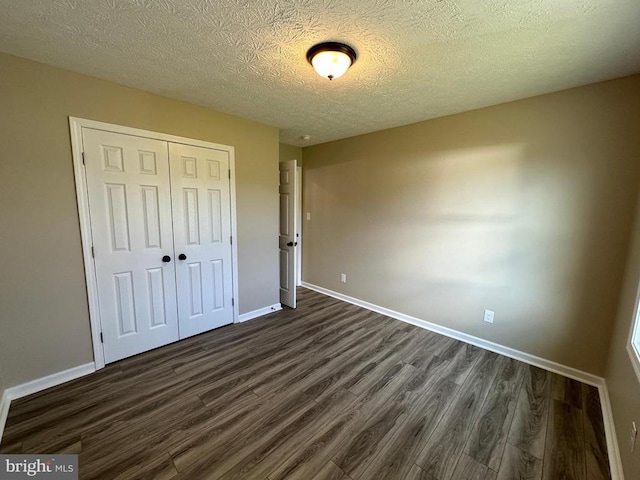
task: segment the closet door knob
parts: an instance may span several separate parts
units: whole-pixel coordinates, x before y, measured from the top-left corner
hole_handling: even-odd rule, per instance
[[[162,261],[166,263],[170,262],[171,261],[171,257],[167,255],[166,255],[162,257]]]
[[[185,254],[181,253],[180,255],[179,253],[178,259],[181,260],[186,260],[187,258],[187,256]]]

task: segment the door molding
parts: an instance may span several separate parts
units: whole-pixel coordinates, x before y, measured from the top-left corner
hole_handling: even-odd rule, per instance
[[[104,368],[105,362],[101,339],[101,323],[98,299],[97,279],[92,254],[92,237],[87,184],[83,160],[83,151],[82,128],[89,128],[111,132],[181,144],[229,151],[230,185],[232,252],[232,283],[234,303],[233,308],[233,323],[239,323],[237,228],[235,166],[235,148],[231,146],[123,126],[74,117],[69,117],[73,165],[81,236],[82,251],[86,283],[92,343],[96,370]]]

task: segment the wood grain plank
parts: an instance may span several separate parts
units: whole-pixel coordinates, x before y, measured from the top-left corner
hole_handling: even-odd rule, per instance
[[[396,424],[402,422],[406,418],[403,414],[403,408],[392,402],[379,411],[375,416],[355,431],[353,436],[343,443],[342,447],[334,455],[332,459],[346,474],[353,478],[359,478],[372,460],[380,446],[384,444],[384,440]]]
[[[239,462],[262,442],[268,442],[273,435],[313,407],[316,403],[301,394],[274,396],[247,415],[241,412],[235,417],[226,419],[214,431],[202,431],[200,435],[170,450],[171,456],[179,472],[187,475],[215,477],[222,474]]]
[[[544,457],[544,451],[547,425],[551,395],[551,386],[550,373],[537,367],[527,366],[525,372],[525,377],[519,395],[515,413],[507,441],[521,450],[540,459]]]
[[[15,442],[11,443],[3,441],[0,447],[0,454],[19,454],[24,453],[22,447],[22,442],[20,441]]]
[[[40,431],[52,424],[57,430],[60,422],[74,415],[84,415],[95,403],[94,396],[108,395],[108,398],[116,398],[118,393],[124,391],[123,385],[134,385],[136,380],[132,378],[129,383],[122,377],[120,368],[110,366],[101,371],[54,388],[12,401],[3,436],[3,442],[13,442],[13,438],[23,438]]]
[[[474,459],[495,471],[498,470],[515,410],[518,392],[521,386],[524,373],[524,364],[512,359],[506,359],[503,368],[497,376],[486,400],[483,405],[478,419],[465,448],[465,453]]]
[[[452,402],[451,406],[442,419],[415,463],[428,473],[432,478],[442,480],[449,480],[452,476],[459,457],[470,435],[483,403],[497,374],[504,366],[506,358],[487,351],[483,351],[481,357],[473,369],[468,379]]]
[[[400,480],[424,480],[428,479],[426,472],[416,464],[412,464],[408,473],[403,479],[398,478]]]
[[[396,425],[379,448],[377,454],[362,473],[361,478],[366,479],[370,478],[395,480],[409,475],[416,459],[426,445],[429,438],[460,387],[445,377],[434,377],[420,397],[403,395],[402,400],[411,399],[405,404],[408,411],[406,420]]]
[[[390,352],[385,352],[384,345],[388,345],[389,339],[395,336],[396,329],[387,326],[370,332],[361,339],[361,348],[350,357],[346,357],[341,354],[335,355],[324,355],[323,353],[307,359],[281,376],[266,379],[251,387],[253,391],[260,396],[288,390],[293,388],[300,389],[308,389],[315,385],[322,385],[321,389],[316,392],[309,391],[308,394],[317,398],[321,395],[330,395],[336,390],[343,388],[347,389],[357,381],[359,372],[366,372],[370,370],[376,361],[380,361],[383,356],[389,356]],[[330,368],[323,368],[331,362]],[[337,370],[338,364],[342,366]],[[332,385],[327,385],[328,380]]]
[[[317,474],[313,476],[311,480],[345,480],[346,474],[336,465],[332,461],[328,461],[325,465]]]
[[[319,435],[310,436],[309,440],[301,443],[299,451],[291,456],[268,476],[273,479],[282,478],[308,479],[322,465],[331,459],[337,460],[336,464],[342,468],[339,461],[348,458],[352,465],[367,461],[367,456],[360,453],[369,448],[374,449],[391,427],[396,418],[403,414],[404,409],[393,400],[410,380],[414,368],[405,364],[391,379],[381,380],[379,387],[373,389],[360,399],[360,403],[352,409],[344,412],[344,416],[339,418]]]
[[[581,383],[576,380],[572,379],[556,374],[551,374],[552,380],[552,398],[567,404],[578,409],[582,409],[582,392]]]
[[[134,450],[129,450],[122,453],[117,462],[112,459],[95,460],[88,462],[81,459],[79,460],[82,470],[81,478],[84,480],[103,480],[107,478],[123,480],[146,478],[169,480],[175,478],[178,473],[169,455],[165,453],[161,453],[150,449]]]
[[[523,480],[542,480],[542,475],[543,461],[529,454],[510,444],[507,444],[505,450],[498,474],[497,480],[510,480],[514,479]]]
[[[314,405],[286,426],[270,437],[269,441],[263,442],[256,448],[238,462],[235,466],[228,470],[222,475],[210,478],[218,478],[222,480],[228,480],[244,478],[265,478],[280,464],[296,451],[302,442],[315,432],[334,420],[341,412],[350,410],[357,402],[357,398],[347,390],[342,390]]]
[[[585,480],[585,455],[582,412],[566,403],[554,399],[551,404],[547,434],[543,470],[543,480]]]
[[[586,466],[586,476],[587,480],[609,480],[611,477],[603,418],[599,392],[597,388],[589,385],[582,384],[583,413],[584,419],[585,454]]]
[[[127,417],[134,417],[143,411],[159,407],[167,402],[167,397],[173,399],[183,394],[188,394],[189,386],[182,383],[170,370],[162,369],[162,376],[155,373],[142,384],[138,378],[124,379],[111,391],[100,390],[98,394],[87,394],[82,397],[83,402],[76,403],[75,409],[68,411],[65,416],[59,417],[61,410],[56,408],[56,416],[40,418],[35,417],[25,421],[26,428],[23,432],[27,438],[26,443],[33,445],[50,441],[63,442],[69,442],[77,437],[79,430],[86,431],[114,422],[123,415]]]
[[[412,375],[410,380],[394,400],[399,403],[405,405],[408,409],[415,405],[417,401],[428,393],[432,392],[432,385],[444,377],[446,377],[447,382],[452,380],[444,374],[449,362],[437,356],[433,356],[426,360],[421,362]]]
[[[457,344],[457,340],[430,332],[426,331],[417,336],[417,344],[413,350],[407,353],[407,354],[403,360],[408,363],[418,368],[423,361],[430,361],[432,356],[438,356],[444,360],[448,360],[443,353],[453,346]]]
[[[189,435],[189,426],[196,425],[198,429],[203,422],[209,421],[213,415],[199,400],[196,396],[177,399],[172,402],[167,402],[160,408],[140,411],[135,415],[122,416],[118,421],[108,423],[89,430],[82,435],[83,457],[84,461],[102,460],[106,457],[111,458],[116,464],[119,458],[104,454],[109,451],[113,444],[126,444],[130,451],[136,450],[153,449],[166,453],[174,446]],[[34,453],[43,449],[41,444],[33,449]]]
[[[462,344],[459,349],[455,354],[448,362],[448,366],[443,374],[449,376],[451,381],[459,385],[462,385],[468,377],[473,367],[480,357],[481,349],[472,345],[466,344]]]
[[[455,480],[496,480],[496,472],[487,467],[474,459],[463,453],[462,452],[459,459],[452,477]]]
[[[404,406],[393,401],[410,381],[415,371],[414,367],[403,363],[400,371],[390,380],[383,380],[361,397],[363,401],[363,407],[351,426],[350,435],[345,438],[334,453],[332,459],[346,474],[353,478],[359,478],[372,460],[376,451],[383,445],[387,443],[387,438],[395,426],[406,418],[406,410]]]
[[[297,449],[287,458],[278,465],[267,477],[271,480],[306,480],[312,477],[320,469],[330,461],[331,454],[352,429],[355,420],[361,413],[362,404],[360,403],[351,408],[345,408],[314,432],[310,432],[308,438],[301,439]]]

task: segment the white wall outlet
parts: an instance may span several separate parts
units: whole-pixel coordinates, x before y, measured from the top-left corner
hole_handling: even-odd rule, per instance
[[[636,440],[637,438],[637,434],[638,434],[635,422],[632,422],[631,432],[630,437],[630,444],[631,452],[633,453],[635,449]]]
[[[311,214],[312,213],[308,212],[306,214],[306,219],[307,221],[311,220]]]
[[[347,283],[347,275],[344,273],[342,273],[340,279],[341,277],[341,282],[343,283]]]
[[[489,310],[485,310],[484,312],[484,316],[483,320],[486,322],[493,324],[494,322],[494,311]]]

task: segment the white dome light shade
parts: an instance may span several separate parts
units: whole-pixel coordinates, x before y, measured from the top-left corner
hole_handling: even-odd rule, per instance
[[[318,74],[331,80],[342,76],[348,69],[351,65],[351,60],[349,56],[342,52],[324,51],[315,55],[312,60],[312,65]]]
[[[312,65],[318,74],[330,80],[341,77],[356,60],[356,52],[350,47],[343,44],[332,42],[315,45],[307,53],[307,59]]]

